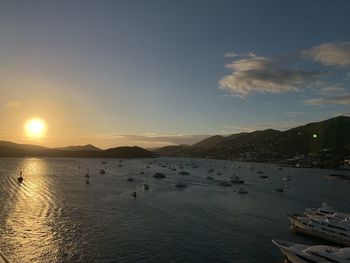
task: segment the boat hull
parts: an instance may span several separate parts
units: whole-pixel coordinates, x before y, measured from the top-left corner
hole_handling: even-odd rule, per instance
[[[304,224],[297,219],[292,217],[289,217],[289,218],[291,222],[291,228],[294,232],[301,233],[303,234],[312,236],[323,239],[323,240],[330,241],[336,244],[344,246],[350,246],[350,239],[346,238],[343,238],[337,235],[331,234],[333,233],[323,232],[315,228],[310,227]]]
[[[289,251],[288,250],[283,248],[279,248],[281,252],[284,256],[288,262],[295,263],[308,263],[311,261],[306,261],[301,258],[293,253]]]

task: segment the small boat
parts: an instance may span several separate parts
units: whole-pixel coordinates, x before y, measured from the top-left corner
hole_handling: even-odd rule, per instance
[[[264,174],[264,171],[260,170],[258,170],[258,174]]]
[[[142,171],[139,173],[143,175],[145,173]]]
[[[244,182],[244,180],[242,180],[237,176],[232,176],[231,182],[235,184],[243,184]]]
[[[132,197],[136,198],[137,197],[137,193],[136,192],[132,192],[131,195]]]
[[[165,175],[161,173],[158,173],[157,171],[157,173],[153,175],[153,177],[158,179],[165,178]]]
[[[242,194],[246,194],[249,192],[247,191],[242,187],[240,187],[240,190],[239,188],[238,193]]]
[[[87,169],[87,171],[84,177],[87,178],[91,177],[90,176],[89,173],[89,169]]]
[[[100,172],[100,174],[105,174],[107,172],[103,169],[101,169]]]
[[[22,183],[24,179],[23,178],[21,175],[17,178],[18,183]]]
[[[134,182],[136,180],[133,178],[129,177],[128,179],[127,177],[127,182]]]
[[[90,183],[89,179],[87,179],[86,182],[87,185],[91,184]]]
[[[284,192],[283,188],[279,187],[281,188],[277,188],[276,191],[279,192]]]
[[[104,161],[102,161],[101,164],[105,164],[104,165],[108,163]]]
[[[269,176],[267,175],[260,175],[260,178],[265,179],[269,178]]]
[[[181,171],[179,172],[178,173],[178,174],[183,175],[189,175],[190,173],[186,171]]]
[[[123,167],[123,165],[121,164],[119,164],[118,167]]]
[[[175,184],[175,187],[182,188],[184,188],[188,186],[183,182],[179,182]]]
[[[147,184],[143,184],[144,191],[145,190],[149,190],[149,185]]]

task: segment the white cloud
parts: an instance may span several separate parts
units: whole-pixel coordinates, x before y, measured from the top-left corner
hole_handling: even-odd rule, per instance
[[[232,74],[223,77],[219,82],[220,89],[226,90],[234,95],[242,98],[246,97],[250,94],[259,93],[281,93],[291,91],[295,91],[312,82],[319,73],[300,70],[296,70],[286,69],[281,67],[271,59],[266,57],[252,57],[238,60],[226,65],[226,67],[232,70]]]
[[[305,104],[313,106],[330,105],[350,105],[350,94],[344,96],[340,96],[325,98],[317,98],[313,99],[305,100]]]
[[[10,108],[18,108],[20,106],[20,102],[16,101],[8,101],[5,105],[5,107]]]
[[[233,57],[242,57],[240,58],[247,57],[254,57],[256,56],[255,53],[251,52],[247,53],[239,53],[232,51],[228,51],[230,52],[227,52],[223,55],[226,57],[232,58]]]
[[[228,51],[230,52],[227,52],[223,55],[226,57],[235,57],[239,56],[239,54],[233,51]]]
[[[334,96],[335,94],[340,95],[346,95],[347,93],[347,89],[338,85],[334,85],[332,86],[324,87],[318,90],[318,92],[320,95],[327,96],[332,95]]]
[[[332,66],[337,66],[342,67],[350,65],[350,42],[331,42],[329,43],[324,43],[317,46],[311,48],[302,52],[302,54],[312,59],[325,65]]]

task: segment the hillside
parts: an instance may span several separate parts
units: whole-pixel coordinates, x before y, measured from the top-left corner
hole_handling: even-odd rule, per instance
[[[65,148],[57,149],[53,149],[40,146],[33,145],[19,144],[8,142],[0,141],[0,157],[71,157],[94,158],[151,158],[157,156],[152,152],[144,149],[140,147],[118,147],[105,150],[102,150],[95,147],[84,147],[84,146],[76,148],[77,150],[70,148],[67,150],[62,150]]]
[[[59,150],[70,151],[99,151],[103,150],[93,145],[89,144],[88,144],[86,145],[80,146],[82,145],[75,146],[71,146],[55,148],[55,149]]]
[[[246,133],[240,133],[227,136],[216,135],[208,138],[196,143],[191,146],[168,146],[157,149],[155,152],[160,155],[167,156],[190,157],[199,157],[229,159],[260,159],[264,160],[273,159],[291,158],[298,154],[317,154],[320,152],[326,152],[335,155],[339,154],[344,155],[350,154],[350,117],[342,116],[319,122],[311,123],[285,131],[279,131],[271,129]]]

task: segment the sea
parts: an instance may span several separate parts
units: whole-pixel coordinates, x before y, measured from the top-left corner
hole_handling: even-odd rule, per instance
[[[330,179],[326,176],[340,171],[283,167],[273,164],[184,158],[128,159],[30,158],[0,158],[0,252],[6,256],[10,262],[26,263],[35,262],[187,262],[283,263],[284,259],[271,240],[276,239],[312,245],[328,243],[319,239],[291,232],[287,214],[302,213],[308,207],[319,207],[325,202],[343,212],[350,212],[350,182],[339,179]],[[234,175],[245,181],[244,185],[221,186],[220,181],[228,181]],[[174,187],[177,182],[183,182],[188,186],[183,188]],[[158,179],[153,177],[156,172],[164,174],[165,178]],[[24,179],[20,184],[17,179],[21,171]],[[248,194],[237,193],[242,186]],[[188,175],[180,175],[179,171],[187,171]],[[149,184],[149,190],[144,189],[143,184]],[[277,192],[276,188],[282,188],[285,192]],[[261,178],[262,173],[269,178]],[[131,195],[136,191],[136,197]]]

